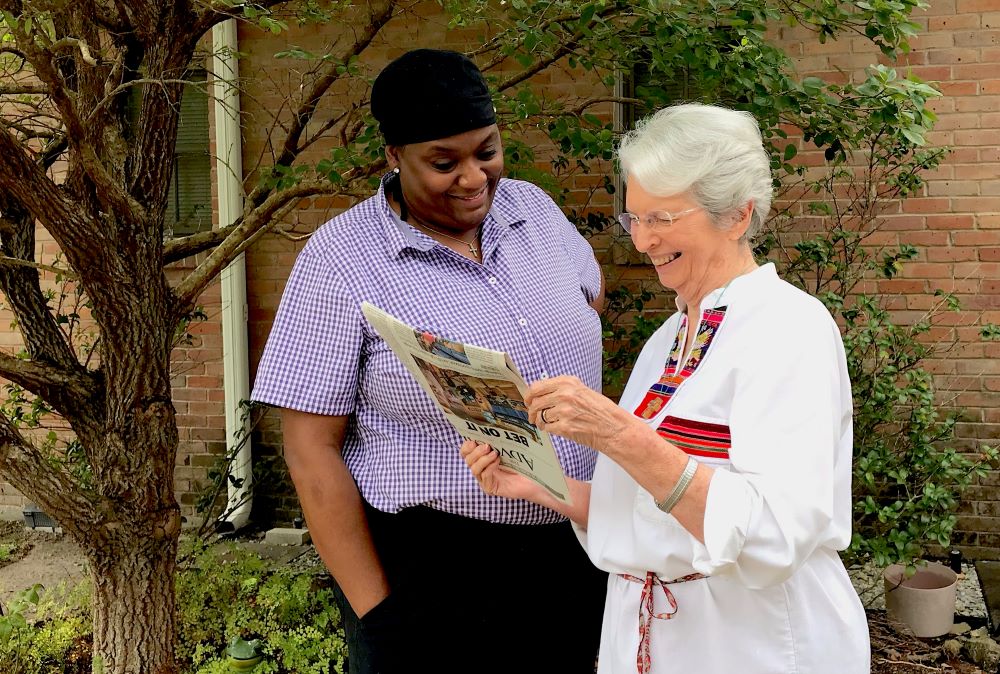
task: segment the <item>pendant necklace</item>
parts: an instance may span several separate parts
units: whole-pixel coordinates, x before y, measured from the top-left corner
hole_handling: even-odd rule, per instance
[[[480,254],[478,246],[476,244],[480,236],[482,227],[482,223],[477,227],[474,239],[471,243],[457,237],[452,236],[429,226],[421,222],[416,222],[417,225],[422,228],[430,231],[462,244],[468,247],[469,251],[475,258],[479,258]]]
[[[401,181],[399,177],[399,168],[394,169],[395,178],[393,186],[393,193],[400,206],[400,218],[411,225],[415,225],[449,239],[467,246],[471,255],[477,259],[481,259],[479,248],[477,244],[481,235],[483,223],[478,226],[472,244],[466,241],[443,232],[415,219],[412,223],[407,217],[409,214],[405,199],[402,193]]]

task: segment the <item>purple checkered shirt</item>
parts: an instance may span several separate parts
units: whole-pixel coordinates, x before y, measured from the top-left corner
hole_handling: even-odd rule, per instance
[[[587,304],[598,294],[601,276],[591,248],[548,196],[530,183],[502,179],[482,230],[483,264],[465,258],[401,221],[389,207],[383,190],[319,228],[298,257],[287,284],[256,376],[253,401],[324,415],[350,415],[342,454],[363,496],[373,507],[389,512],[420,504],[450,513],[502,523],[536,524],[560,521],[558,514],[530,503],[485,496],[457,453],[461,438],[362,315],[359,305],[366,300],[416,327],[443,337],[508,352],[526,381],[570,373],[599,391],[601,372],[601,328],[598,314]],[[566,475],[589,481],[596,461],[594,451],[553,435],[553,441]]]

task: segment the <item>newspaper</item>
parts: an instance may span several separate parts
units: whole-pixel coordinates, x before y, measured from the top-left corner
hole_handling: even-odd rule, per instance
[[[500,456],[501,464],[535,481],[561,502],[570,503],[568,487],[549,435],[529,422],[524,397],[527,386],[508,355],[502,352],[449,340],[406,324],[366,301],[361,307],[365,316],[462,437],[489,444]]]

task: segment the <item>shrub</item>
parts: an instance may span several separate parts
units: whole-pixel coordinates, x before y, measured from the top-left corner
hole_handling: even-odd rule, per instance
[[[890,308],[891,297],[875,292],[859,292],[863,288],[878,288],[882,280],[894,279],[919,252],[906,243],[893,247],[871,245],[871,235],[881,227],[883,209],[922,186],[922,173],[937,166],[946,150],[921,148],[905,133],[893,133],[885,122],[871,121],[877,139],[861,153],[846,152],[831,157],[825,170],[797,185],[801,195],[812,195],[802,203],[814,234],[804,235],[803,219],[787,209],[777,215],[778,228],[763,245],[784,268],[784,277],[821,299],[841,326],[854,402],[854,531],[851,545],[844,554],[848,562],[871,560],[880,566],[898,562],[912,568],[914,561],[950,544],[959,499],[964,490],[997,459],[997,449],[984,445],[978,451],[963,455],[952,447],[959,410],[945,410],[938,399],[926,360],[946,354],[949,346],[930,339],[930,330],[945,313],[961,309],[955,296],[936,290],[937,303],[920,318],[907,324],[899,323]],[[910,94],[926,97],[935,93],[923,85]]]

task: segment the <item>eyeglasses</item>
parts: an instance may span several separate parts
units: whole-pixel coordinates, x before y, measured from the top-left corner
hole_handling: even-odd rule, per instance
[[[630,212],[623,212],[617,215],[617,219],[625,231],[631,234],[636,225],[641,221],[653,231],[662,231],[672,226],[677,218],[696,211],[701,210],[699,206],[681,211],[672,214],[665,211],[656,211],[648,213],[644,219]]]

